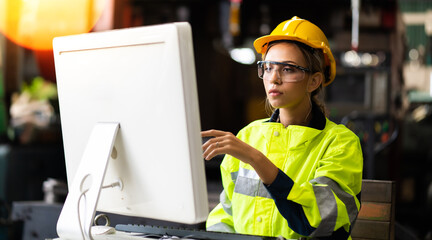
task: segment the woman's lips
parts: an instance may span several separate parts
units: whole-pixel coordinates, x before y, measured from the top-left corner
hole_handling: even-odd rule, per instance
[[[278,96],[282,94],[281,92],[275,89],[271,89],[268,93],[269,96]]]

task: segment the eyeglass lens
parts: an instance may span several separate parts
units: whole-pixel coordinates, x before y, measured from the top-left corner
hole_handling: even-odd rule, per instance
[[[259,77],[265,80],[271,80],[273,75],[276,71],[278,73],[277,77],[281,79],[284,82],[295,82],[303,80],[305,75],[305,71],[300,69],[296,66],[291,64],[275,62],[274,62],[263,61],[258,64],[258,73]]]

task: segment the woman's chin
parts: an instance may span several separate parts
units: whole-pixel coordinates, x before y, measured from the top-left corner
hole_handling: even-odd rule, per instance
[[[270,105],[274,108],[276,109],[281,108],[285,107],[283,106],[285,105],[279,102],[275,102],[277,101],[271,102],[270,100]]]

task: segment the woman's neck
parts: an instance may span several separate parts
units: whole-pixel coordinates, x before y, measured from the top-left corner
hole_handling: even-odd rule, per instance
[[[304,101],[304,102],[295,107],[291,108],[281,108],[279,111],[279,119],[280,123],[287,127],[290,125],[298,125],[307,126],[312,116],[312,102],[310,101]]]

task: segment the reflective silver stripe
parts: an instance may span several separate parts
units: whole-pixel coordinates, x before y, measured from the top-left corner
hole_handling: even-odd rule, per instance
[[[256,171],[248,169],[240,168],[239,169],[239,174],[237,175],[248,178],[255,179],[259,180],[260,179],[258,173],[257,175]]]
[[[220,222],[208,227],[207,226],[207,231],[225,232],[233,233],[235,233],[235,231],[233,227],[225,223],[221,222]]]
[[[320,236],[327,236],[332,234],[336,225],[337,215],[338,216],[336,199],[335,198],[330,187],[328,186],[321,186],[313,185],[313,188],[318,206],[321,218],[321,223],[314,232],[310,235],[311,237]],[[313,183],[317,183],[314,179],[309,182]]]
[[[226,194],[225,190],[223,190],[220,195],[220,202],[225,212],[231,216],[232,216],[232,204],[231,202],[226,195]]]
[[[319,177],[314,180],[319,183],[328,185],[333,191],[336,195],[345,205],[346,206],[350,221],[351,224],[353,224],[358,214],[358,211],[354,196],[353,196],[346,192],[341,189],[337,183],[333,180],[327,177]]]
[[[253,170],[246,169],[242,168],[240,168],[238,174],[234,190],[234,192],[245,195],[254,197],[257,196],[268,198],[272,198],[271,197],[267,190],[261,181],[257,173]]]
[[[234,184],[235,184],[238,176],[238,171],[236,172],[231,172],[231,177]]]
[[[260,188],[258,188],[258,192],[257,196],[261,196],[260,197],[272,199],[271,195],[269,193],[262,182],[260,180],[260,183],[258,187]]]
[[[332,192],[345,204],[351,224],[353,224],[357,216],[358,212],[354,197],[341,189],[337,183],[333,180],[327,177],[319,177],[310,181],[313,184],[323,184],[328,186],[320,186],[314,185],[313,187],[322,220],[321,219],[321,223],[311,236],[317,236],[330,235],[334,230],[338,214],[337,209],[337,205],[336,200]]]

